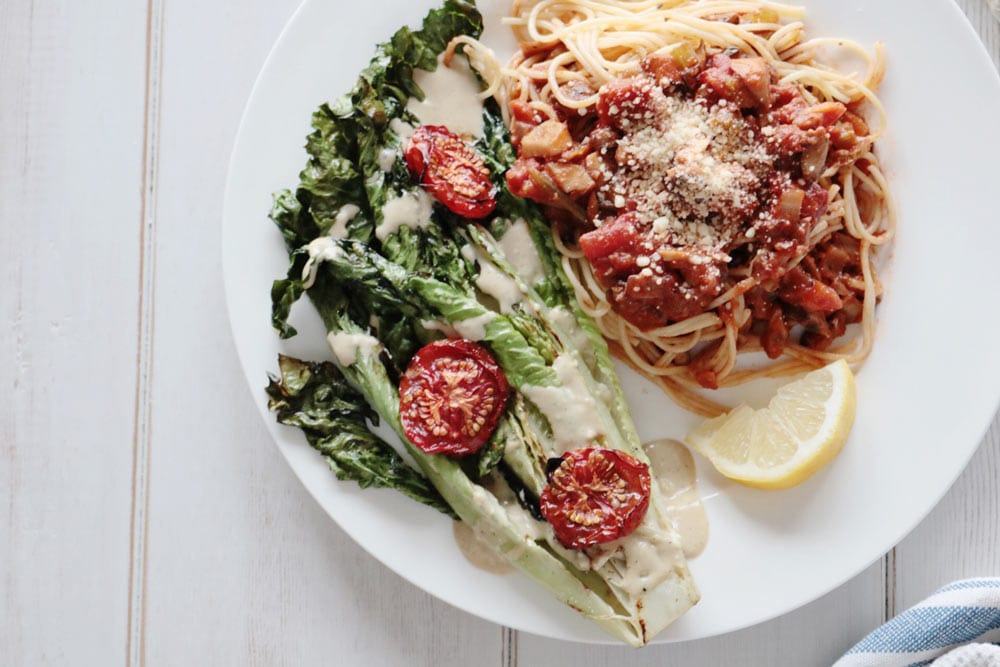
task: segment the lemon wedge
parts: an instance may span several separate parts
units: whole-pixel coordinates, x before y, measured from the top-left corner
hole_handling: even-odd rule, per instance
[[[766,408],[755,410],[743,404],[726,414],[707,420],[688,434],[687,441],[693,448],[708,458],[722,474],[743,484],[763,489],[785,489],[801,483],[834,458],[842,449],[854,421],[856,402],[856,392],[853,374],[845,361],[839,360],[782,386]]]

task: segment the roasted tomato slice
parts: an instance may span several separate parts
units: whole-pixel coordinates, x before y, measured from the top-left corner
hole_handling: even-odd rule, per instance
[[[474,342],[462,339],[447,339],[433,342],[420,349],[411,360],[400,383],[400,418],[407,438],[422,451],[462,456],[476,452],[488,441],[505,407],[509,394],[509,385],[503,372],[486,349]]]
[[[559,542],[567,548],[580,549],[596,544],[609,542],[632,533],[642,520],[649,506],[651,480],[648,465],[621,451],[594,447],[567,452],[560,464],[552,471],[540,497],[540,509],[546,520],[550,523]]]
[[[478,219],[487,216],[494,210],[496,203],[496,188],[490,178],[490,173],[482,157],[459,137],[443,126],[425,125],[416,129],[405,147],[404,155],[408,168],[426,190],[451,211],[466,218]]]

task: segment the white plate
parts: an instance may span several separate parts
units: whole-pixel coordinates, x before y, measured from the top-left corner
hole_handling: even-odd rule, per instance
[[[849,443],[833,463],[799,488],[775,493],[750,490],[725,481],[700,460],[701,483],[711,527],[709,546],[691,565],[703,597],[698,606],[658,637],[657,641],[689,640],[735,630],[795,609],[845,582],[890,549],[930,511],[966,465],[986,430],[1000,396],[1000,308],[996,308],[1000,239],[996,177],[1000,170],[1000,81],[978,39],[957,8],[946,0],[927,1],[915,12],[909,0],[814,0],[807,3],[809,33],[850,37],[866,44],[884,41],[890,64],[881,94],[891,121],[884,149],[900,222],[879,319],[875,351],[858,376],[859,411]],[[313,108],[348,91],[375,46],[405,22],[415,25],[435,2],[394,0],[360,3],[307,0],[288,24],[261,73],[244,113],[230,168],[223,225],[224,273],[229,313],[240,358],[265,423],[294,470],[325,510],[364,548],[396,572],[437,597],[478,616],[539,635],[590,642],[608,641],[604,634],[520,575],[499,577],[468,566],[453,542],[450,524],[438,514],[391,491],[361,491],[352,483],[337,481],[296,430],[278,425],[267,411],[263,389],[280,349],[312,358],[329,358],[317,316],[304,304],[294,312],[301,335],[282,345],[269,325],[269,284],[286,271],[287,258],[279,234],[267,218],[272,191],[295,185],[305,159],[303,145]],[[641,379],[625,371],[626,391],[643,439],[682,435],[695,421]],[[508,2],[480,2],[488,19],[488,39],[506,38],[496,21]]]

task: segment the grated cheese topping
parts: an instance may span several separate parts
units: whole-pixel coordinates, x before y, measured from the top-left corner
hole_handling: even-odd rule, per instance
[[[743,118],[739,111],[724,101],[712,105],[704,99],[668,97],[657,87],[648,82],[647,99],[652,101],[649,109],[640,110],[612,107],[611,111],[628,115],[619,122],[627,131],[617,144],[603,150],[612,151],[617,170],[607,173],[600,195],[603,204],[618,209],[633,210],[640,223],[648,225],[661,242],[674,246],[690,246],[719,250],[740,234],[748,214],[758,205],[758,193],[767,175],[773,168],[773,157],[757,137],[754,127]]]

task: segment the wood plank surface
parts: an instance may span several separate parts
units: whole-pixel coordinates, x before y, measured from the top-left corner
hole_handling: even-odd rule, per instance
[[[976,32],[983,43],[994,64],[1000,69],[1000,17],[995,16],[988,7],[987,0],[954,0],[967,17],[972,27]]]
[[[571,644],[506,630],[450,607],[404,581],[366,554],[325,515],[290,471],[263,427],[232,346],[222,290],[219,229],[223,186],[238,119],[257,72],[299,0],[95,2],[9,1],[0,12],[0,369],[0,493],[5,504],[0,531],[0,665],[115,665],[238,664],[261,665],[623,665],[825,665],[886,618],[955,578],[1000,574],[1000,422],[995,419],[980,451],[937,508],[891,554],[822,599],[770,622],[722,637],[643,649]],[[1000,64],[1000,26],[982,0],[956,0],[984,41],[994,63]]]
[[[1000,488],[996,482],[1000,477],[1000,419],[995,419],[985,441],[957,482],[935,509],[895,550],[896,582],[895,608],[901,612],[951,581],[971,577],[1000,576]]]
[[[5,508],[0,524],[0,665],[120,664],[126,653],[130,572],[130,533],[141,237],[146,8],[140,2],[118,7],[105,3],[38,3],[16,0],[0,8],[0,273],[0,448],[0,490]]]

